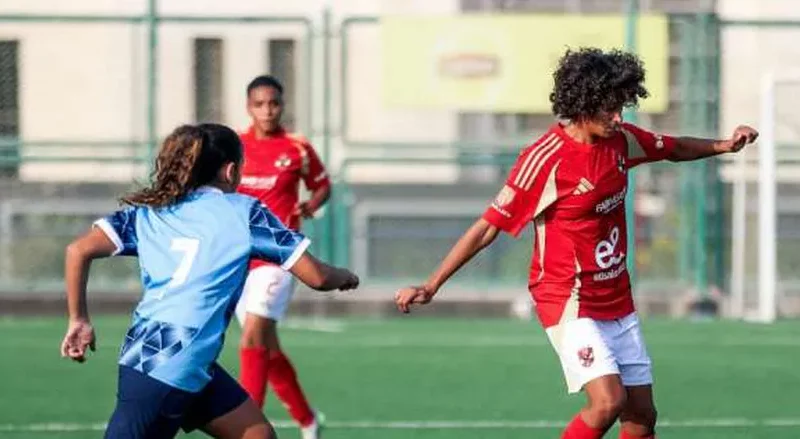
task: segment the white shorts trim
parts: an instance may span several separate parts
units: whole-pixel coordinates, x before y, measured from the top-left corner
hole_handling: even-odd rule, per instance
[[[651,360],[647,352],[637,316],[633,313],[620,319],[610,320],[595,320],[588,318],[580,318],[547,328],[546,333],[560,359],[569,394],[581,391],[586,383],[605,375],[620,375],[623,385],[628,386],[652,385]]]
[[[293,276],[288,272],[277,266],[268,265],[258,267],[249,271],[244,285],[242,295],[236,307],[236,315],[240,325],[244,324],[247,312],[261,317],[277,321],[281,320],[285,315],[292,297],[294,288]]]

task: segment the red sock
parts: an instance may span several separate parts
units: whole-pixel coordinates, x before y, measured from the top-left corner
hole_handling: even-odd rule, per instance
[[[242,347],[240,350],[240,384],[257,405],[261,408],[264,404],[267,382],[269,357],[267,349],[263,347]]]
[[[299,384],[295,370],[288,358],[281,351],[271,351],[269,356],[270,366],[268,377],[269,382],[278,398],[281,400],[292,418],[301,426],[306,426],[310,424],[314,421],[314,414]]]
[[[587,425],[580,415],[579,413],[570,423],[563,432],[562,439],[601,439],[605,431],[601,430],[595,429]]]
[[[619,439],[656,439],[655,433],[647,436],[636,436],[632,435],[624,430],[625,429],[620,429],[620,432]]]

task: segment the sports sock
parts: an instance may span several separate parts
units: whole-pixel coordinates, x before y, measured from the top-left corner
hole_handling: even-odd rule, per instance
[[[585,423],[580,414],[577,414],[563,432],[562,439],[601,439],[605,431],[592,428]]]
[[[278,398],[281,400],[292,418],[302,427],[309,426],[314,420],[315,416],[299,384],[295,370],[289,359],[280,351],[270,351],[269,358],[270,366],[268,376],[268,380]]]
[[[267,349],[263,347],[240,347],[240,363],[241,367],[240,374],[240,383],[244,389],[260,408],[264,405],[268,375],[269,361],[269,354]]]

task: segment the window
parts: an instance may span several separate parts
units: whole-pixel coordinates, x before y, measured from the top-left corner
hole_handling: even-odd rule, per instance
[[[19,152],[18,148],[19,132],[19,43],[14,40],[0,41],[0,174],[5,176],[16,175],[18,164]]]
[[[195,120],[199,122],[222,122],[224,117],[222,96],[223,72],[223,43],[221,39],[215,38],[196,38],[194,42],[194,66]]]
[[[295,40],[287,39],[272,39],[267,42],[268,60],[268,71],[279,80],[284,87],[284,103],[283,123],[287,129],[292,130],[296,129],[297,117],[297,84],[296,51],[297,45]]]

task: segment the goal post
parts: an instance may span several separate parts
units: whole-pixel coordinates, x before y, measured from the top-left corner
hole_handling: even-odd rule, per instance
[[[738,154],[734,162],[732,207],[731,278],[731,313],[733,317],[752,321],[770,323],[777,318],[779,289],[778,232],[778,180],[794,183],[800,182],[800,177],[793,171],[780,172],[784,157],[777,157],[777,132],[778,120],[776,109],[778,99],[785,88],[800,87],[800,70],[767,73],[762,77],[760,95],[759,137],[756,148],[757,166],[750,165],[746,154]],[[757,282],[748,282],[748,249],[748,243],[754,240],[747,235],[756,231]],[[748,215],[752,209],[747,209],[754,204],[758,207],[755,212],[757,227],[748,227]],[[757,183],[757,203],[753,201],[748,194],[748,181]]]

